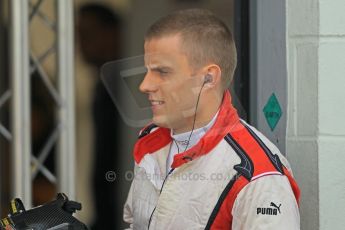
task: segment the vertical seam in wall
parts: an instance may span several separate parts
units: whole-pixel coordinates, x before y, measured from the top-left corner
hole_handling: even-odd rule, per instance
[[[297,51],[296,42],[290,42],[291,38],[288,31],[289,26],[289,22],[288,18],[289,12],[288,1],[285,1],[285,22],[286,28],[285,26],[286,35],[285,33],[286,43],[286,61],[287,65],[286,66],[288,90],[286,92],[286,100],[287,98],[286,105],[287,109],[286,122],[286,133],[285,137],[286,141],[286,158],[288,155],[287,146],[287,142],[290,137],[292,137],[287,134],[289,133],[288,128],[293,120],[293,126],[292,136],[294,139],[297,135],[297,79],[297,62],[296,57]],[[293,87],[292,105],[291,107],[290,97],[289,97],[291,86]],[[290,55],[294,56],[293,57],[293,61],[290,60]],[[289,116],[291,110],[293,111],[291,116]],[[293,69],[290,69],[290,65],[292,65]]]
[[[321,229],[320,223],[321,225],[321,221],[320,203],[321,205],[320,198],[320,175],[319,168],[320,170],[319,157],[319,132],[320,134],[319,117],[320,112],[319,109],[319,91],[320,93],[319,86],[319,71],[319,65],[320,67],[319,58],[319,48],[320,42],[319,44],[320,30],[320,0],[318,0],[316,4],[317,18],[317,31],[318,35],[316,39],[317,39],[317,88],[316,86],[317,93],[316,91],[317,99],[316,107],[317,112],[316,123],[317,127],[316,128],[316,138],[317,164],[317,188],[318,186],[317,195],[318,199],[317,212],[318,213],[317,226]]]
[[[298,85],[297,80],[297,46],[295,42],[293,44],[293,77],[292,75],[293,81],[293,113],[294,125],[294,129],[293,134],[295,138],[297,135],[298,120],[297,117],[297,89]]]
[[[284,151],[286,158],[287,156],[287,146],[288,126],[289,106],[289,92],[288,94],[289,88],[289,80],[288,76],[289,64],[289,53],[288,44],[289,38],[288,40],[287,25],[287,1],[285,0],[283,0],[284,4],[283,6],[284,8],[283,10],[285,14],[284,15],[284,29],[283,27],[284,35],[284,39],[285,44],[284,48],[285,60],[285,76],[286,82],[285,95],[285,122],[284,120],[285,124],[284,130],[285,128],[284,137],[284,142],[285,142],[283,151]]]

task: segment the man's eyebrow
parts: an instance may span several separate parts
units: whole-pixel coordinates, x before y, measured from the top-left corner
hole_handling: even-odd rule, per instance
[[[146,67],[152,71],[164,71],[162,70],[167,71],[171,71],[174,69],[168,66],[152,66],[154,67],[149,68],[151,67]]]

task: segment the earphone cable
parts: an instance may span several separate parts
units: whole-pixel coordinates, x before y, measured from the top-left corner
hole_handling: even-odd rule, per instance
[[[195,111],[193,123],[192,130],[190,134],[188,139],[186,148],[185,148],[184,152],[186,151],[189,145],[191,137],[193,133],[195,125],[196,119],[196,115],[198,106],[201,93],[202,90],[206,82],[204,81],[199,93],[197,100]]]

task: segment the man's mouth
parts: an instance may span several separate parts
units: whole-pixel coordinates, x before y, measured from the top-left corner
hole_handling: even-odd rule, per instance
[[[165,104],[164,103],[164,101],[154,100],[150,100],[152,106],[159,105]]]

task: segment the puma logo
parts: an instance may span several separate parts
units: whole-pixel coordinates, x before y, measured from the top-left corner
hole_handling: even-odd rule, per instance
[[[270,205],[270,207],[261,207],[257,208],[257,215],[261,214],[262,215],[278,215],[278,211],[280,215],[281,213],[281,209],[280,211],[281,204],[277,205],[273,202],[271,202]]]

